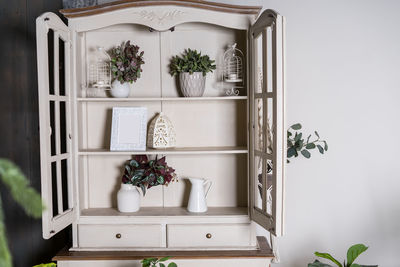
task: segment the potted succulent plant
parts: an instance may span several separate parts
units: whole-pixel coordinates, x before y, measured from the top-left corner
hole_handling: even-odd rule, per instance
[[[215,60],[211,60],[208,55],[201,55],[201,52],[197,52],[197,50],[186,49],[182,55],[182,56],[177,55],[172,58],[170,65],[170,74],[173,76],[179,75],[180,86],[182,93],[185,97],[199,97],[204,94],[205,86],[206,74],[216,69]]]
[[[176,180],[175,170],[168,165],[165,157],[158,159],[157,156],[154,160],[150,160],[146,155],[137,155],[131,160],[127,161],[122,178],[121,188],[117,195],[118,210],[121,212],[137,212],[140,208],[140,195],[138,188],[140,187],[144,195],[146,194],[146,190],[159,185],[166,185]]]
[[[130,88],[129,84],[137,81],[137,79],[141,77],[142,69],[142,65],[145,63],[143,59],[144,51],[140,51],[138,46],[130,43],[130,41],[121,43],[121,45],[111,49],[109,53],[111,60],[111,69],[113,81],[111,89],[111,95],[114,97],[128,97],[130,92]]]

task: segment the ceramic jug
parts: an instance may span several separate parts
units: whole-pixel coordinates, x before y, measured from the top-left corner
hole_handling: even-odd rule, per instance
[[[207,205],[206,198],[209,191],[211,187],[212,183],[211,181],[206,179],[200,178],[187,178],[191,183],[191,189],[189,198],[188,207],[187,208],[189,212],[206,212],[207,210]],[[209,188],[205,189],[206,185]]]

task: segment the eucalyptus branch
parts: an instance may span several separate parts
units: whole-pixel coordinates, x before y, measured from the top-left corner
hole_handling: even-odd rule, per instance
[[[299,131],[302,127],[300,123],[298,123],[293,125],[288,129],[287,134],[287,158],[298,157],[299,153],[303,155],[306,158],[310,158],[311,156],[310,150],[317,148],[322,155],[328,150],[328,145],[325,140],[321,140],[319,135],[317,131],[313,131],[316,137],[314,141],[310,141],[312,134],[308,135],[306,142],[303,138],[303,134]],[[287,160],[288,164],[291,161]]]

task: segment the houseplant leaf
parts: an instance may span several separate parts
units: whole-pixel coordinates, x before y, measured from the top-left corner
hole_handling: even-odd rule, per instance
[[[310,152],[307,150],[305,149],[301,151],[301,154],[306,158],[310,158],[311,156]]]
[[[294,130],[300,130],[302,127],[300,123],[298,123],[293,125],[289,128],[292,128]]]
[[[357,244],[350,247],[347,252],[347,263],[350,267],[351,266],[356,258],[361,254],[369,248],[362,244]]]
[[[338,266],[341,267],[343,267],[343,265],[329,254],[330,253],[325,253],[315,252],[315,254],[316,256],[331,260],[333,262]]]

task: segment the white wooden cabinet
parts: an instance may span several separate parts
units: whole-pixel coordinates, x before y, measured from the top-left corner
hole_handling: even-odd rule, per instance
[[[37,37],[42,186],[42,196],[47,208],[43,215],[43,237],[48,239],[72,223],[73,244],[71,251],[126,250],[250,250],[258,247],[255,231],[256,222],[277,237],[283,233],[284,170],[286,150],[286,132],[284,128],[284,18],[273,10],[266,10],[260,15],[261,7],[238,6],[193,0],[149,1],[124,0],[95,7],[60,11],[68,19],[68,26],[54,13],[46,13],[37,18]],[[151,188],[142,200],[141,210],[136,213],[119,213],[116,209],[116,193],[119,188],[123,163],[135,154],[166,155],[168,164],[175,168],[179,177],[203,177],[214,181],[208,197],[209,211],[203,214],[191,214],[185,210],[190,185],[183,179],[166,187]],[[171,120],[177,132],[177,147],[173,149],[117,152],[109,150],[112,106],[143,106],[148,108],[149,120],[162,110]],[[142,76],[131,88],[131,97],[124,99],[104,97],[88,97],[89,66],[97,45],[108,49],[127,40],[139,45],[144,52],[145,63]],[[176,79],[169,75],[168,67],[171,57],[182,52],[186,48],[196,49],[216,60],[217,70],[208,75],[204,97],[180,98]],[[222,56],[227,46],[236,42],[245,55],[245,86],[236,97],[225,96],[221,80]],[[268,174],[268,164],[274,167]]]

